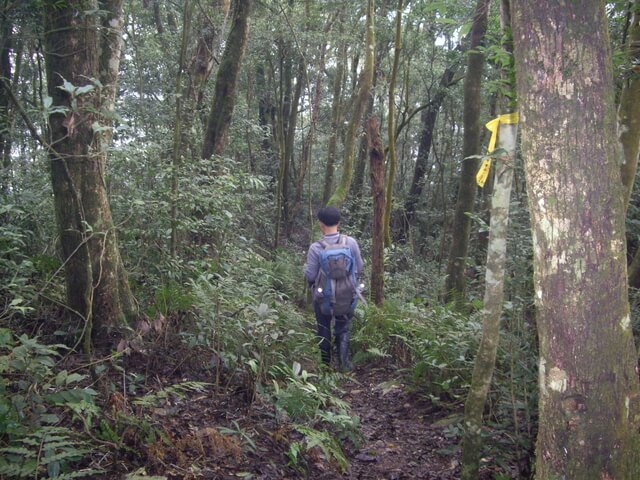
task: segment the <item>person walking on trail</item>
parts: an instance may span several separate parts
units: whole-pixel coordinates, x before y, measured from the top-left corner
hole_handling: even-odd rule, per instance
[[[363,267],[363,262],[358,243],[354,238],[339,233],[341,215],[339,209],[332,207],[321,208],[317,215],[323,238],[311,244],[308,253],[304,271],[305,277],[313,291],[313,303],[317,324],[317,331],[320,341],[319,345],[323,364],[329,365],[331,361],[331,328],[334,321],[333,333],[337,349],[339,366],[343,370],[351,370],[353,365],[350,359],[349,347],[350,337],[350,325],[357,302],[360,295],[359,288]]]

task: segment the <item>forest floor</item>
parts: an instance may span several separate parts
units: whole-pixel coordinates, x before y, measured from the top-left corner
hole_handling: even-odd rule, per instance
[[[459,455],[455,448],[456,439],[447,435],[448,413],[436,407],[428,400],[408,390],[396,367],[389,364],[372,363],[358,366],[341,381],[339,396],[351,405],[351,414],[359,417],[362,436],[357,445],[349,440],[342,441],[342,447],[349,464],[345,471],[319,447],[311,448],[293,464],[288,454],[291,443],[304,437],[266,401],[258,394],[249,402],[241,388],[192,392],[182,398],[168,397],[165,402],[147,411],[146,420],[122,433],[122,439],[129,447],[106,455],[92,465],[111,473],[106,478],[144,479],[151,478],[186,479],[190,478],[227,479],[249,478],[254,479],[438,479],[443,480],[459,478],[460,468]],[[116,410],[129,408],[131,418],[137,416],[131,408],[120,404],[122,399],[116,393],[110,401],[112,415],[117,416]],[[177,380],[155,371],[154,380],[170,385]],[[164,440],[145,435],[152,424],[155,431],[163,432]],[[182,379],[193,379],[182,370]]]

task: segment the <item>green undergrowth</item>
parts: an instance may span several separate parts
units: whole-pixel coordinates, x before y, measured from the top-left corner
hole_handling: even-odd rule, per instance
[[[82,385],[85,375],[57,368],[56,364],[67,348],[62,345],[45,345],[37,339],[22,335],[16,336],[11,330],[2,328],[0,332],[0,478],[56,478],[60,479],[88,477],[101,473],[100,469],[81,466],[81,461],[96,447],[85,429],[99,413],[95,400],[97,391]]]

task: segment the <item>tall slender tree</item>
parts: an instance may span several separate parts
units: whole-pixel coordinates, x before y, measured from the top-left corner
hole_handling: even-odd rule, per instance
[[[484,67],[484,56],[479,48],[483,43],[487,26],[488,11],[490,0],[477,0],[471,32],[471,38],[469,47],[467,68],[464,84],[463,143],[463,157],[458,190],[458,196],[453,221],[453,229],[446,276],[444,293],[446,301],[459,300],[464,296],[466,288],[465,271],[468,252],[471,222],[468,212],[473,212],[477,189],[475,178],[479,161],[472,156],[479,154],[481,125],[480,121],[481,99],[481,86]]]
[[[395,87],[402,45],[402,20],[403,0],[398,0],[396,12],[396,20],[395,43],[393,62],[389,83],[389,88],[388,134],[389,160],[386,193],[384,219],[384,234],[386,246],[391,246],[391,213],[393,202],[393,194],[394,190],[397,165],[396,144],[396,133],[394,124],[395,120]]]
[[[331,116],[331,132],[329,140],[328,149],[322,200],[323,205],[327,203],[331,195],[334,175],[336,154],[339,135],[342,130],[341,121],[343,113],[342,88],[344,78],[347,46],[344,40],[338,49],[338,56],[333,85],[332,105]],[[340,22],[340,31],[342,31],[343,19]]]
[[[627,290],[625,251],[624,195],[619,170],[619,144],[615,136],[616,125],[610,44],[604,2],[596,0],[577,0],[569,2],[513,0],[512,20],[522,141],[534,250],[534,281],[539,341],[539,429],[537,443],[536,477],[540,479],[573,478],[625,479],[640,478],[639,410],[640,393],[637,374],[637,354],[632,333]]]
[[[12,122],[12,114],[9,89],[11,88],[12,69],[11,54],[13,40],[12,35],[13,24],[10,20],[9,14],[9,10],[13,6],[6,0],[0,6],[0,193],[8,192],[11,163],[10,153],[12,144],[11,126]]]
[[[202,157],[207,160],[214,155],[221,155],[225,147],[235,104],[235,94],[240,68],[248,40],[249,20],[253,0],[234,0],[234,7],[232,24],[230,30],[217,74],[214,95],[205,134]]]
[[[493,376],[500,337],[500,323],[503,309],[509,216],[514,169],[518,115],[512,112],[500,116],[486,125],[493,129],[497,148],[504,151],[491,171],[494,178],[491,200],[489,237],[487,247],[485,282],[485,290],[483,302],[483,320],[482,335],[475,360],[471,383],[465,404],[464,434],[462,444],[462,480],[474,480],[478,478],[483,439],[481,434],[485,407]],[[501,27],[504,39],[503,48],[512,54],[513,50],[510,38],[510,0],[501,0]],[[511,90],[516,89],[512,81],[509,85],[510,72],[504,71],[502,75]],[[502,110],[508,109],[508,102],[506,98],[501,98]],[[493,137],[489,148],[493,147]]]
[[[384,148],[380,137],[379,126],[379,121],[375,115],[367,120],[367,133],[370,167],[371,185],[373,201],[372,243],[371,264],[371,295],[375,305],[382,306],[384,299],[384,225],[385,199],[385,187]]]
[[[425,178],[429,165],[428,161],[432,146],[437,118],[447,94],[447,89],[454,84],[454,77],[458,66],[454,64],[446,67],[440,78],[439,84],[436,91],[427,103],[421,114],[421,130],[415,166],[412,179],[404,206],[403,234],[405,238],[408,238],[408,230],[413,223],[417,205],[422,194]]]

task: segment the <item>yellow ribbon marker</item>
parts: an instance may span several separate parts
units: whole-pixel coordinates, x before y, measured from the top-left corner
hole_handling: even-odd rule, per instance
[[[491,133],[487,155],[490,154],[495,148],[500,123],[510,124],[519,123],[519,117],[518,112],[513,112],[515,113],[504,114],[488,122],[485,126]],[[492,158],[487,156],[484,160],[479,170],[476,175],[476,181],[479,187],[483,187],[488,177],[491,165]]]

